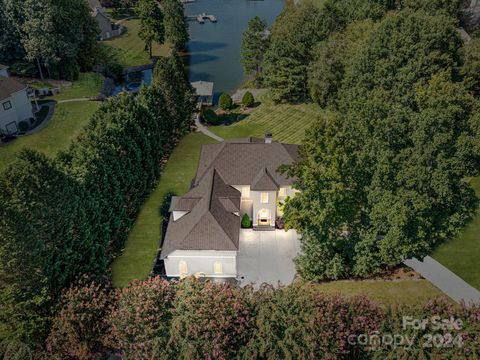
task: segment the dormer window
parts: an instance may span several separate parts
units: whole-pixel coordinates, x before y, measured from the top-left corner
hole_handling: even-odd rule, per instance
[[[265,203],[264,204],[269,202],[269,196],[268,192],[262,192],[261,195],[261,203]]]

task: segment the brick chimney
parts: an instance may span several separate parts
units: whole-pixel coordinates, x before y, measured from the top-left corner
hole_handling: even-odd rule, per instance
[[[265,135],[265,143],[267,144],[271,144],[272,142],[272,134],[271,132],[267,132]]]

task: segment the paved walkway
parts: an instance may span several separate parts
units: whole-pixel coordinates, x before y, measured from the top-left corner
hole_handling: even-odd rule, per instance
[[[76,102],[85,101],[90,101],[90,98],[76,98],[74,99],[59,100],[58,102],[59,104],[62,103]]]
[[[480,304],[480,291],[479,291],[471,286],[458,276],[429,256],[420,261],[416,259],[405,260],[404,264],[410,267],[416,271],[447,295],[458,303],[463,300],[467,305],[473,303]]]
[[[222,142],[225,140],[212,132],[200,122],[200,117],[197,113],[195,116],[195,122],[197,129],[197,131],[199,131],[213,139],[217,141]]]

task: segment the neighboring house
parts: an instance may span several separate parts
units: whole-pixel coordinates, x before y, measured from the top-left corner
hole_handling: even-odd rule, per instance
[[[212,82],[198,81],[190,83],[195,91],[196,100],[198,105],[200,106],[204,105],[211,106],[213,105],[213,93],[214,83]]]
[[[18,125],[21,121],[30,119],[34,117],[32,109],[32,105],[27,94],[27,86],[8,76],[8,68],[0,64],[0,134],[7,134],[9,135],[18,133]]]
[[[91,14],[96,20],[100,31],[99,36],[99,40],[105,40],[122,34],[122,28],[120,25],[112,23],[112,21],[107,17],[106,9],[101,6],[99,0],[88,0],[88,3],[91,10]]]
[[[275,230],[275,219],[282,214],[279,204],[288,196],[293,196],[295,192],[292,188],[293,180],[278,172],[279,166],[294,163],[298,157],[298,145],[285,144],[273,142],[271,134],[267,134],[264,140],[252,138],[222,142],[217,144],[203,146],[196,176],[190,191],[182,197],[173,197],[170,208],[171,214],[160,257],[164,260],[166,275],[170,277],[179,277],[201,273],[206,276],[223,278],[237,277],[237,253],[239,249],[239,239],[242,215],[247,214],[253,221],[253,231],[268,231]]]

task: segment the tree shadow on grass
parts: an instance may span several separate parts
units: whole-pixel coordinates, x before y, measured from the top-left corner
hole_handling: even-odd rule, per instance
[[[247,118],[248,118],[249,114],[243,113],[224,113],[226,114],[222,114],[218,115],[218,121],[216,125],[231,125],[239,122]]]

